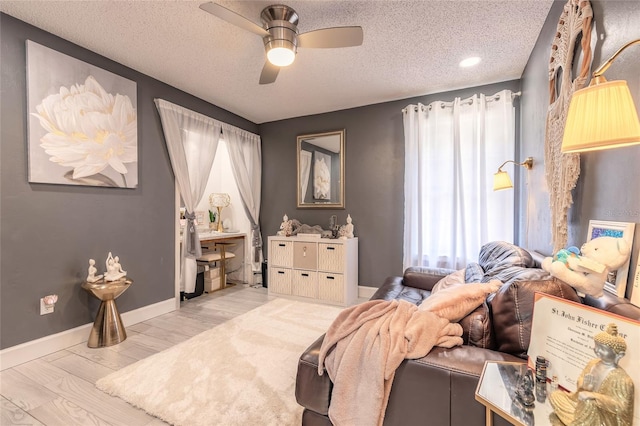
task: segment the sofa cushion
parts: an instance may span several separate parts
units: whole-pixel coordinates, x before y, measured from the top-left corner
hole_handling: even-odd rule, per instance
[[[548,294],[576,302],[580,302],[580,298],[571,286],[555,278],[543,280],[517,281],[503,285],[497,292],[488,298],[489,309],[491,314],[493,330],[496,345],[495,350],[511,354],[526,359],[531,335],[531,330],[534,302],[534,293],[539,292]]]

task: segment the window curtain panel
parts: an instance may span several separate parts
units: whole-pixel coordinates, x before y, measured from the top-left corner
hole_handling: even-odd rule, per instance
[[[205,190],[221,134],[222,123],[216,120],[161,99],[155,99],[156,106],[159,112],[172,167],[185,205],[187,223],[182,237],[181,254],[181,275],[180,289],[186,293],[194,293],[197,274],[196,258],[201,257],[201,248],[196,225],[194,221],[195,217],[194,209],[200,201]]]
[[[476,261],[481,245],[494,240],[514,241],[514,196],[512,190],[494,192],[492,188],[493,175],[504,161],[515,159],[515,112],[511,91],[505,90],[489,98],[482,94],[465,99],[456,98],[453,102],[436,101],[428,105],[409,105],[403,111],[405,146],[405,171],[404,242],[403,267],[422,266],[461,269],[470,261]],[[513,168],[505,168],[513,177]]]
[[[222,128],[223,136],[227,144],[233,172],[243,204],[246,213],[252,227],[251,243],[253,248],[252,265],[254,271],[260,270],[262,258],[262,241],[259,223],[259,217],[261,205],[261,138],[257,135],[229,125],[223,124]]]

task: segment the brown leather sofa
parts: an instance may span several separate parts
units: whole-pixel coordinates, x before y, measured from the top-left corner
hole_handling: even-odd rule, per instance
[[[469,282],[487,282],[492,279],[498,279],[504,283],[499,291],[489,297],[485,303],[462,320],[464,345],[450,349],[435,348],[425,357],[413,360],[404,360],[396,372],[385,416],[384,425],[404,426],[419,425],[481,426],[485,424],[485,407],[475,400],[475,390],[485,361],[502,361],[525,362],[529,342],[534,292],[543,292],[635,319],[640,321],[640,309],[627,301],[607,293],[600,299],[578,297],[574,289],[563,282],[551,277],[538,267],[543,256],[530,253],[519,247],[503,242],[494,242],[484,246],[480,252],[478,264],[472,264],[460,272],[443,269],[408,268],[402,277],[389,277],[371,299],[403,299],[418,305],[429,296],[434,285],[444,278]],[[319,376],[317,372],[319,350],[324,336],[320,336],[300,357],[296,383],[296,396],[298,403],[304,407],[302,424],[307,426],[331,425],[328,415],[332,384],[327,374]],[[494,425],[500,426],[509,424],[503,419],[494,414]]]

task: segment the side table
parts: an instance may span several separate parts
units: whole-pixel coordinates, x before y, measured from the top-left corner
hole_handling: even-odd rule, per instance
[[[522,403],[516,395],[518,383],[522,368],[527,368],[526,363],[502,362],[486,361],[475,394],[475,399],[486,406],[486,426],[493,426],[493,420],[492,413],[496,413],[513,425],[525,426],[540,425],[549,425],[553,409],[548,401],[547,396],[550,391],[550,383],[540,384],[536,382],[533,392],[535,399],[533,405],[527,406]]]
[[[115,303],[115,299],[121,295],[134,281],[128,277],[124,277],[114,281],[105,281],[104,278],[92,283],[86,281],[82,283],[81,287],[93,295],[101,301],[87,344],[88,347],[93,348],[112,346],[125,340],[127,338],[125,329]]]

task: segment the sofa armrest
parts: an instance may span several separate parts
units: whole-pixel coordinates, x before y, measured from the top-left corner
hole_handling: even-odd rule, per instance
[[[405,285],[404,279],[401,277],[388,277],[383,284],[380,288],[379,287],[370,299],[371,300],[403,300],[419,306],[425,298],[430,297],[431,291]]]
[[[431,290],[437,282],[454,271],[440,268],[412,267],[406,269],[403,277],[388,277],[370,299],[375,300],[379,299],[384,300],[405,300],[411,303],[418,305],[431,294]]]
[[[443,268],[415,267],[410,267],[405,270],[403,278],[403,285],[425,290],[431,291],[434,285],[444,277],[456,271]]]
[[[604,311],[616,314],[638,321],[640,321],[640,308],[632,304],[626,299],[618,297],[606,291],[605,291],[603,297],[597,298],[588,295],[583,298],[583,304],[590,306],[595,307]]]

